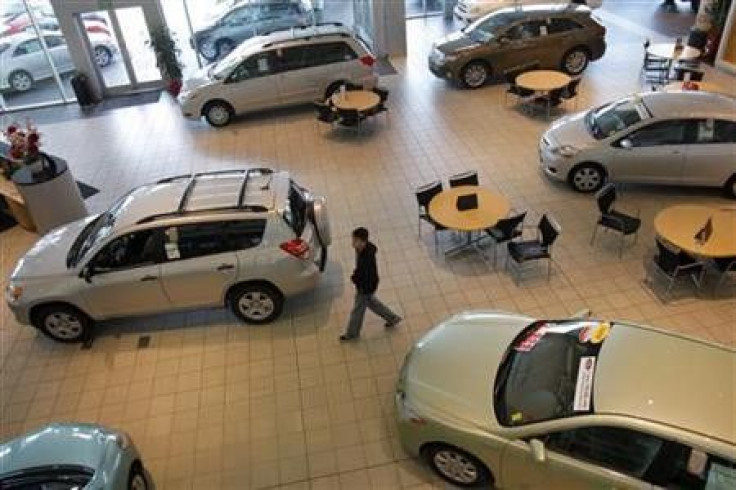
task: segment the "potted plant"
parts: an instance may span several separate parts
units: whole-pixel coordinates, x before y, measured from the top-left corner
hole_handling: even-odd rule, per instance
[[[180,50],[177,46],[174,37],[169,29],[166,25],[161,25],[150,31],[150,39],[147,43],[155,52],[158,67],[161,71],[164,78],[167,84],[167,90],[174,96],[178,95],[182,86],[182,65],[179,59]]]
[[[22,166],[28,166],[33,174],[37,174],[42,172],[44,168],[45,159],[40,150],[41,143],[39,130],[28,121],[24,127],[15,122],[9,125],[2,132],[8,143],[7,155],[4,159],[3,174],[8,178],[17,170]]]

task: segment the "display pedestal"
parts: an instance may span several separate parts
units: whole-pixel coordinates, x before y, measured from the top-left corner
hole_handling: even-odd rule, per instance
[[[48,156],[53,159],[54,165],[49,166],[39,173],[33,173],[30,168],[24,167],[16,171],[12,176],[12,180],[27,209],[28,213],[35,224],[38,233],[43,234],[54,228],[85,217],[88,213],[78,187],[65,161],[57,157]]]

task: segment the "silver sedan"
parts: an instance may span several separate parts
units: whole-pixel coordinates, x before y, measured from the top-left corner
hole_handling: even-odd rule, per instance
[[[736,99],[720,94],[696,91],[652,92],[630,96],[556,121],[542,136],[539,151],[542,168],[550,178],[567,182],[578,192],[591,192],[598,190],[606,181],[712,187],[721,187],[732,197],[736,197]]]

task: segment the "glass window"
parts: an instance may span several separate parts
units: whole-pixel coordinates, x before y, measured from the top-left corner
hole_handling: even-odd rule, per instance
[[[113,240],[98,253],[92,263],[96,272],[102,272],[133,268],[158,263],[161,259],[161,244],[157,230],[149,229],[127,234]]]
[[[289,206],[285,208],[283,216],[285,220],[295,232],[297,236],[301,236],[307,222],[307,212],[308,204],[302,191],[296,185],[292,180],[292,182],[289,194]]]
[[[553,34],[567,32],[573,30],[582,28],[582,26],[576,22],[570,19],[566,18],[551,18],[547,25],[547,30],[549,34]]]
[[[54,48],[62,46],[66,44],[64,39],[60,36],[46,35],[48,36],[44,36],[44,39],[49,49]]]
[[[246,6],[235,10],[226,16],[223,21],[226,25],[231,26],[243,26],[253,21],[253,10],[250,6]]]
[[[687,136],[688,121],[678,120],[672,120],[670,121],[662,121],[656,122],[633,132],[628,137],[635,147],[646,147],[666,145],[678,145],[687,143]]]
[[[664,445],[656,459],[649,469],[644,479],[659,488],[665,488],[669,490],[723,490],[736,488],[736,462],[727,460],[687,446],[676,442],[665,441]]]
[[[303,68],[305,65],[305,60],[306,50],[302,47],[291,47],[279,50],[280,52],[280,62],[281,68],[285,71],[295,70]]]
[[[510,21],[507,16],[500,14],[493,14],[487,17],[483,17],[466,28],[465,33],[474,41],[480,43],[486,43],[492,40],[504,30]]]
[[[542,27],[544,23],[541,21],[529,21],[527,22],[523,22],[514,26],[507,31],[507,35],[513,40],[523,40],[535,38],[540,36],[542,32]]]
[[[274,73],[273,66],[273,52],[267,52],[261,54],[255,55],[248,58],[235,68],[230,76],[228,81],[233,82],[238,82],[243,80],[256,78],[270,75]]]
[[[343,62],[353,60],[357,58],[357,54],[345,42],[335,42],[306,46],[305,49],[305,58],[307,66],[315,66],[327,64]]]
[[[586,127],[593,137],[597,139],[604,139],[614,135],[642,121],[651,117],[646,107],[641,101],[634,98],[628,98],[623,100],[605,105],[589,111],[585,118]]]
[[[549,450],[556,452],[637,478],[643,477],[655,459],[663,444],[661,440],[656,437],[627,429],[610,427],[586,427],[550,434],[545,441]]]
[[[736,121],[716,120],[714,124],[714,131],[713,142],[718,143],[736,143]]]
[[[166,256],[169,260],[188,259],[247,249],[258,246],[262,240],[267,220],[247,220],[191,224],[168,228],[165,232],[165,250]]]
[[[26,41],[19,44],[12,56],[16,57],[28,55],[42,51],[41,43],[36,39]]]

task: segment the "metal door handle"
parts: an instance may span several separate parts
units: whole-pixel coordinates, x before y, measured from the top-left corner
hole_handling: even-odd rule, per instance
[[[150,281],[154,281],[158,280],[158,277],[156,276],[150,275],[146,275],[139,280],[143,282]]]
[[[225,271],[234,269],[236,267],[232,264],[220,264],[222,265],[218,266],[216,270],[219,271]]]

